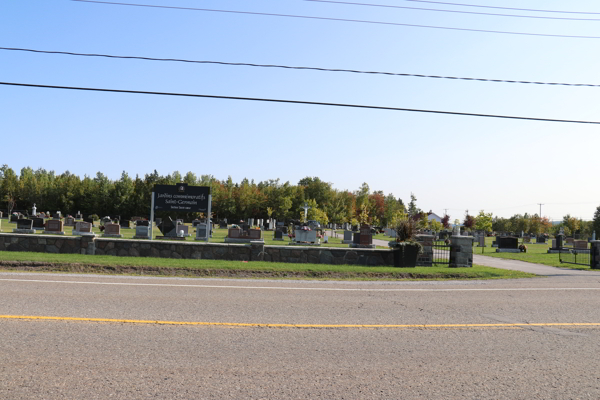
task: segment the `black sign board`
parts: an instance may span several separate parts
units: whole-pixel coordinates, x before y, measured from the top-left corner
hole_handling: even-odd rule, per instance
[[[186,184],[179,184],[175,185],[155,185],[154,190],[155,201],[154,206],[155,211],[169,211],[192,212],[208,212],[208,204],[210,192],[210,187],[190,186]]]

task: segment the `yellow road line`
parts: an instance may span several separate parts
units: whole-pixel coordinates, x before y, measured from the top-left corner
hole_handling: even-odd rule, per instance
[[[182,321],[143,320],[125,319],[93,318],[38,316],[0,315],[0,319],[43,320],[66,321],[91,322],[125,323],[138,324],[181,325],[210,326],[243,327],[284,328],[385,328],[391,329],[398,328],[439,329],[466,328],[514,328],[537,327],[600,327],[600,323],[501,323],[479,324],[279,324],[255,323],[202,322]]]

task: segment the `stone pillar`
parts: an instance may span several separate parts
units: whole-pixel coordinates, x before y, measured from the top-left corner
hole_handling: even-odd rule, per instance
[[[84,255],[95,255],[95,236],[81,236],[80,238],[81,250],[81,254]]]
[[[590,256],[590,268],[593,269],[600,269],[600,241],[595,240],[590,242],[591,243]]]
[[[473,242],[474,238],[471,236],[457,236],[453,235],[450,239],[451,240],[450,259],[450,268],[468,267],[472,267],[473,263]]]
[[[264,242],[255,241],[251,241],[253,242],[250,242],[251,252],[250,257],[250,261],[263,261],[265,253],[264,252],[264,246],[265,248]]]
[[[416,239],[423,247],[423,251],[418,257],[416,266],[433,266],[433,245],[434,235],[416,235]]]

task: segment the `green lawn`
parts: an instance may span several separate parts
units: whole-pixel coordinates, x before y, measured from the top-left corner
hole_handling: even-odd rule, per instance
[[[483,248],[475,246],[473,248],[474,254],[507,259],[511,259],[534,263],[557,267],[585,270],[590,270],[589,266],[561,263],[559,257],[559,253],[552,254],[548,254],[547,251],[551,246],[551,239],[545,244],[526,244],[527,248],[527,253],[496,253],[496,248],[491,246],[495,238],[491,237],[486,237],[486,244],[487,247]]]
[[[499,279],[524,278],[535,276],[530,274],[475,265],[471,268],[425,267],[407,268],[381,267],[369,267],[348,265],[304,264],[210,260],[192,260],[134,257],[97,256],[62,254],[55,254],[24,252],[0,252],[0,268],[35,271],[95,273],[176,276],[212,276],[227,277],[272,278],[357,280],[400,280]]]

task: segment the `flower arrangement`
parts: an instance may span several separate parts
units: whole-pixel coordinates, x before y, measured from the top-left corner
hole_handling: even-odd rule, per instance
[[[521,244],[520,246],[519,244],[519,249],[521,252],[525,252],[526,254],[527,250],[527,246],[523,244]]]

